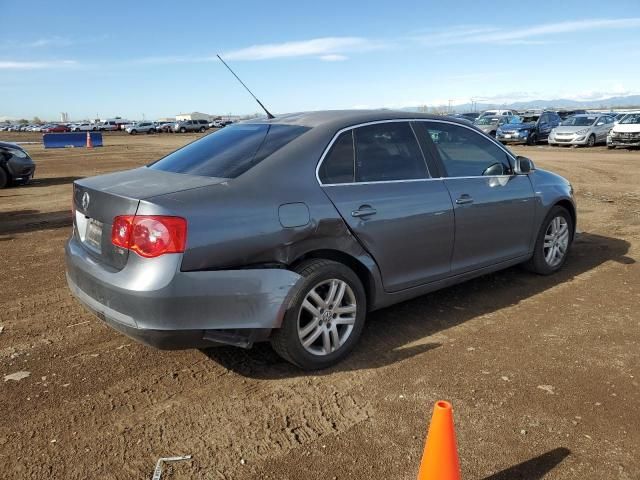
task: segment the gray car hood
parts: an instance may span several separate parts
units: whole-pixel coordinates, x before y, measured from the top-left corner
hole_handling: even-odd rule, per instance
[[[589,126],[561,126],[555,127],[555,132],[558,133],[573,133],[586,129],[590,129],[594,126],[591,125]]]

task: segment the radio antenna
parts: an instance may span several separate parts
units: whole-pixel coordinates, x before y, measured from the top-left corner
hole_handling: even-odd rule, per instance
[[[273,119],[275,118],[267,109],[262,103],[251,91],[229,66],[221,57],[218,53],[216,56],[233,75],[248,92],[255,100],[266,113],[268,119]]]

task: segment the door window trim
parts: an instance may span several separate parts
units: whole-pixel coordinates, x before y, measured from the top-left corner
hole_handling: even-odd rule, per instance
[[[351,125],[343,128],[336,132],[327,146],[324,150],[316,166],[315,174],[318,184],[322,187],[345,186],[380,184],[421,182],[430,181],[438,181],[454,179],[491,178],[510,176],[512,175],[488,175],[452,177],[445,176],[435,177],[431,175],[426,157],[419,140],[411,123],[414,122],[426,122],[443,123],[461,127],[469,130],[478,135],[485,137],[505,152],[509,159],[515,162],[515,156],[501,144],[494,139],[479,132],[475,128],[459,123],[446,120],[422,118],[409,118],[380,120]],[[344,132],[361,127],[378,124],[389,123],[397,123],[399,122],[408,122],[411,128],[419,148],[423,156],[429,177],[420,179],[390,180],[363,182],[333,183],[323,183],[320,178],[319,173],[321,166],[336,140]]]

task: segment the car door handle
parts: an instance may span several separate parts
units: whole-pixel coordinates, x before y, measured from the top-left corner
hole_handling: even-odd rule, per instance
[[[467,194],[463,194],[456,200],[456,204],[460,205],[473,203],[473,198]]]
[[[363,205],[358,209],[351,212],[352,217],[356,217],[357,218],[361,217],[365,217],[376,214],[377,210],[367,205]]]

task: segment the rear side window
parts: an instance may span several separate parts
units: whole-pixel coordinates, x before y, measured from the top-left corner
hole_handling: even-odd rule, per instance
[[[322,162],[319,172],[319,178],[323,184],[333,184],[352,183],[354,180],[354,159],[353,136],[352,129],[341,134],[333,144],[328,154]]]
[[[388,122],[356,128],[354,132],[355,138],[356,161],[355,172],[356,182],[368,182],[419,179],[427,178],[428,176],[426,164],[419,147],[411,126],[406,122]]]
[[[467,128],[453,124],[425,122],[425,125],[445,167],[448,177],[471,177],[487,175],[501,175],[511,173],[511,168],[507,153],[492,141],[476,132]]]
[[[218,131],[208,135],[172,153],[149,166],[150,168],[164,171],[209,177],[236,178],[308,130],[308,127],[287,125],[249,124],[239,124]]]

